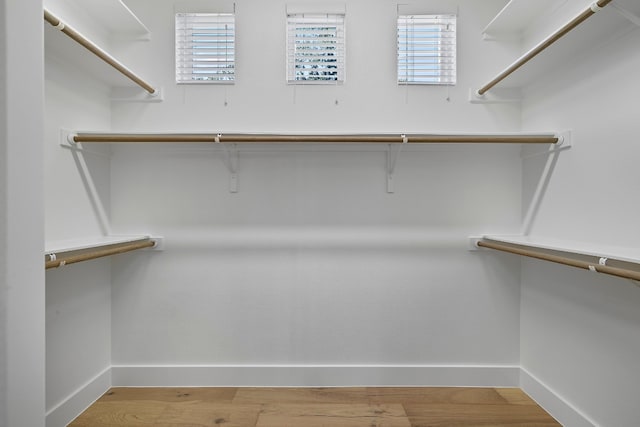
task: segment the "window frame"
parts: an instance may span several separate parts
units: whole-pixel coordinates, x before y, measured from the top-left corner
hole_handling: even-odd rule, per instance
[[[398,14],[396,23],[397,53],[396,68],[398,85],[456,86],[457,82],[457,14],[443,13],[417,14]],[[419,49],[419,43],[410,37],[417,33],[438,30],[441,34],[445,25],[454,27],[445,31],[437,39],[436,57],[437,63],[433,63],[435,74],[431,76],[420,76],[420,71],[429,71],[429,62],[421,62],[424,68],[413,68],[419,63],[415,62],[416,58],[425,57],[426,49]],[[446,38],[453,38],[453,43],[448,46],[444,45]],[[418,28],[409,32],[411,26]],[[413,64],[410,69],[409,65],[413,60]],[[447,65],[452,67],[446,70]],[[430,19],[434,23],[428,23]],[[426,21],[421,23],[415,21]]]
[[[192,84],[211,84],[216,85],[235,84],[236,78],[236,18],[235,13],[229,12],[176,12],[175,17],[175,80],[177,85]],[[220,48],[225,50],[225,55],[219,55],[220,59],[224,58],[224,62],[231,64],[232,73],[211,73],[212,79],[181,79],[182,74],[189,75],[180,71],[189,68],[187,64],[191,64],[192,69],[194,62],[193,53],[189,55],[184,55],[179,49],[189,49],[183,45],[188,45],[188,41],[181,45],[179,39],[181,36],[185,38],[193,37],[194,28],[186,25],[186,20],[190,17],[205,17],[212,16],[211,23],[220,18],[230,18],[231,23],[224,23],[225,27],[224,32],[219,37],[231,38],[219,44]],[[184,17],[185,25],[179,28],[179,17]],[[214,63],[217,56],[212,56]],[[185,34],[179,35],[181,29]],[[231,29],[225,28],[231,24]],[[227,50],[232,51],[229,56]],[[225,76],[230,76],[230,78],[222,78]],[[186,34],[190,30],[191,34]]]
[[[286,20],[286,83],[292,85],[339,85],[344,84],[346,77],[346,13],[287,13]],[[316,20],[319,22],[310,22],[306,25],[326,26],[331,27],[335,26],[336,47],[335,78],[319,79],[298,79],[299,75],[296,70],[298,45],[299,37],[295,32],[298,26],[306,24],[294,21],[299,20],[305,20],[306,18],[310,21]],[[329,67],[320,69],[325,72]],[[324,21],[320,19],[326,17]],[[324,27],[323,31],[328,30]]]

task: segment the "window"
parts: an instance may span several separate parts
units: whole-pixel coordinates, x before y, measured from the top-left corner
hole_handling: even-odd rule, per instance
[[[398,69],[398,83],[403,84],[455,85],[456,81],[456,15],[400,15],[398,19],[397,27],[398,57],[397,65]]]
[[[235,79],[235,15],[230,13],[177,13],[176,18],[176,83],[233,83]]]
[[[292,83],[332,83],[343,82],[345,78],[345,14],[288,14],[287,19],[287,82]]]

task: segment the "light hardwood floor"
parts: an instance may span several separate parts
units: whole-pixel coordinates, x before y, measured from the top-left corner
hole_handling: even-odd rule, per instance
[[[375,427],[469,426],[560,426],[557,422],[519,389],[490,388],[384,388],[112,388],[69,425],[75,427],[137,426],[190,427]]]

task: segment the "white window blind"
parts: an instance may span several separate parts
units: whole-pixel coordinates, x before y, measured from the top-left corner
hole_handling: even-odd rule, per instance
[[[343,82],[345,78],[345,14],[288,14],[287,19],[287,82],[292,83],[332,83]]]
[[[456,15],[400,15],[398,19],[397,26],[398,58],[397,62],[398,70],[398,83],[409,84],[456,85]]]
[[[230,13],[177,13],[176,18],[176,83],[233,83],[235,78],[235,15]]]

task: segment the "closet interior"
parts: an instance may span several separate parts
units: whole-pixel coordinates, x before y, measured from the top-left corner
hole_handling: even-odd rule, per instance
[[[640,257],[637,191],[638,123],[640,8],[633,0],[494,0],[424,1],[406,6],[414,13],[456,13],[459,72],[455,86],[397,84],[395,26],[399,4],[346,0],[346,78],[343,84],[289,85],[285,78],[285,20],[290,1],[44,0],[45,89],[44,159],[46,304],[46,426],[64,426],[111,386],[284,386],[423,385],[520,387],[564,425],[632,425],[640,415],[633,397],[640,375],[635,358],[640,350]],[[175,84],[175,14],[182,11],[236,13],[236,81],[232,84]],[[317,11],[323,4],[300,1],[295,7]]]

